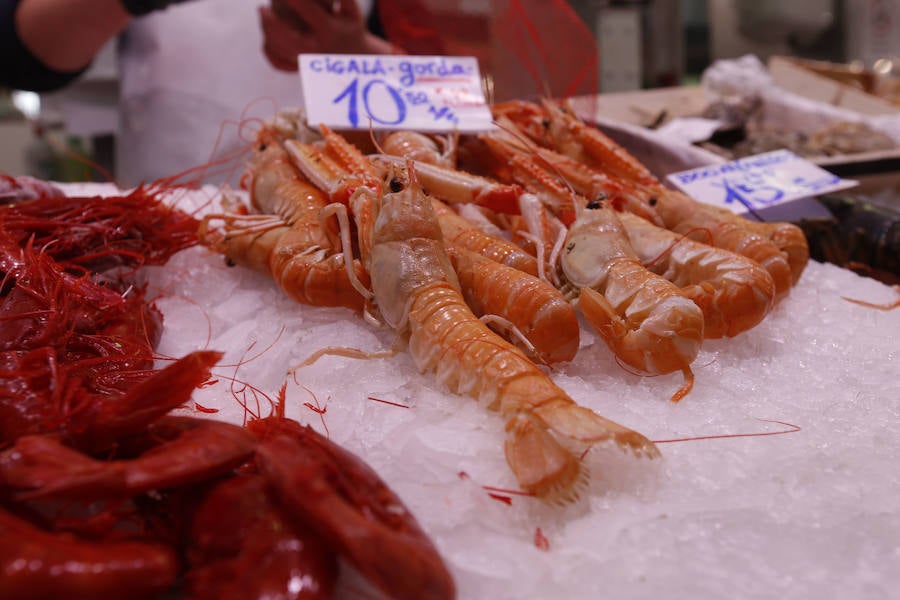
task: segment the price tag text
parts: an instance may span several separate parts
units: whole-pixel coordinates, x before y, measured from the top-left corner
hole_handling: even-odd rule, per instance
[[[477,59],[470,57],[359,55],[300,54],[299,58],[303,101],[308,121],[312,124],[322,123],[337,129],[410,129],[433,132],[448,131],[483,131],[491,128],[491,116],[483,95]]]
[[[757,211],[776,205],[846,189],[858,185],[855,181],[843,179],[786,150],[778,150],[736,160],[728,163],[712,165],[668,175],[668,179],[684,192],[698,200],[727,208],[738,214]]]

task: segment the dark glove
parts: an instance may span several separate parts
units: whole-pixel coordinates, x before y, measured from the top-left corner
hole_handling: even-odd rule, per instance
[[[121,3],[128,13],[134,16],[142,16],[154,11],[162,10],[173,4],[183,2],[186,0],[121,0]]]

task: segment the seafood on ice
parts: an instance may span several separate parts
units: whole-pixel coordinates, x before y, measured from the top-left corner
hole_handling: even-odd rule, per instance
[[[692,389],[694,361],[704,339],[736,336],[760,323],[799,278],[808,256],[803,235],[787,224],[757,224],[723,215],[668,189],[625,150],[582,121],[564,104],[516,102],[493,107],[499,127],[493,132],[442,139],[417,134],[389,134],[374,143],[377,153],[366,155],[339,134],[322,126],[317,140],[266,123],[259,131],[257,151],[247,167],[251,203],[205,219],[200,241],[238,263],[260,262],[253,257],[296,251],[289,260],[327,260],[335,278],[342,262],[341,286],[305,278],[336,305],[351,308],[373,323],[389,325],[407,345],[416,365],[455,392],[472,395],[499,412],[507,424],[506,459],[522,488],[550,502],[574,499],[584,475],[576,452],[608,440],[643,456],[657,456],[658,450],[640,434],[576,405],[547,375],[547,365],[571,360],[579,346],[577,308],[627,369],[643,374],[683,373],[685,382],[671,399],[680,400]],[[303,247],[275,249],[266,232],[291,227],[297,213],[323,234]],[[318,188],[327,200],[306,193],[291,196],[306,207],[283,209],[287,196],[268,203],[257,200],[264,171],[271,190],[290,183]],[[235,252],[221,241],[247,235],[251,241]],[[277,154],[279,159],[267,165],[265,154]]]
[[[428,198],[424,194],[413,167],[407,167],[405,181],[391,175],[387,191],[380,195],[361,192],[364,201],[373,203],[375,219],[370,256],[364,258],[372,277],[374,297],[385,323],[409,337],[410,353],[421,371],[432,372],[453,391],[469,394],[500,412],[506,423],[505,451],[508,463],[523,489],[551,502],[569,500],[575,493],[583,472],[579,458],[559,442],[559,437],[572,443],[593,444],[610,440],[641,455],[656,456],[658,452],[652,442],[636,432],[598,416],[594,412],[579,406],[524,354],[498,336],[474,316],[463,297],[456,274],[442,247],[441,230]]]
[[[439,553],[397,495],[360,459],[313,430],[283,416],[279,410],[241,426],[205,418],[171,414],[189,400],[194,389],[206,382],[222,354],[200,349],[157,369],[154,349],[163,321],[133,277],[142,264],[163,264],[176,251],[197,243],[198,220],[161,202],[162,190],[139,188],[127,196],[80,198],[54,197],[25,199],[0,209],[0,372],[0,598],[155,598],[184,594],[192,598],[329,598],[335,588],[342,557],[388,598],[454,598],[456,586]]]

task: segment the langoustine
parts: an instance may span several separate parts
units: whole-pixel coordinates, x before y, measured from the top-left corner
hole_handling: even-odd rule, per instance
[[[703,337],[703,316],[701,311],[676,284],[647,269],[636,254],[615,210],[616,198],[601,194],[599,200],[588,201],[566,186],[568,181],[552,172],[552,166],[507,134],[480,136],[491,151],[512,161],[511,176],[537,196],[544,206],[563,217],[571,211],[578,217],[567,227],[558,265],[564,275],[564,285],[573,287],[581,311],[619,360],[643,374],[656,375],[679,371],[684,374],[684,384],[672,399],[679,399],[688,393],[693,383],[691,364],[698,354]],[[549,237],[548,230],[534,232],[541,238]],[[610,187],[609,193],[619,194],[618,188]],[[552,258],[550,268],[557,268]]]
[[[638,257],[645,266],[679,286],[687,296],[700,307],[704,315],[703,338],[732,337],[750,329],[762,321],[774,305],[775,285],[769,273],[763,266],[741,255],[701,243],[656,226],[641,218],[629,213],[620,213],[619,217]]]
[[[561,441],[586,445],[610,441],[650,458],[659,455],[655,446],[641,434],[608,420],[577,404],[515,347],[496,335],[474,316],[460,294],[458,280],[445,253],[440,229],[431,205],[417,181],[411,164],[406,168],[407,182],[390,176],[384,195],[362,195],[357,201],[374,203],[374,219],[371,254],[363,257],[371,276],[375,300],[385,323],[408,337],[410,352],[419,370],[435,372],[438,380],[453,391],[474,396],[505,418],[507,435],[505,446],[507,461],[522,488],[549,502],[561,502],[573,499],[584,476],[581,462]]]
[[[615,212],[591,201],[569,230],[560,263],[567,280],[579,289],[579,309],[621,361],[644,373],[663,374],[678,371],[683,372],[685,382],[671,399],[678,400],[689,392],[693,384],[693,374],[690,366],[698,354],[703,337],[704,318],[701,310],[676,285],[646,269],[631,247],[626,233]]]
[[[197,231],[201,243],[225,255],[229,261],[269,274],[288,295],[305,304],[324,306],[340,306],[356,310],[362,310],[365,299],[358,291],[368,283],[367,276],[359,264],[347,259],[340,244],[320,218],[327,201],[325,195],[293,168],[277,132],[265,127],[258,136],[255,153],[248,170],[251,201],[259,214],[245,214],[246,210],[236,209],[230,212],[207,215]]]
[[[468,250],[448,245],[446,249],[459,281],[462,293],[468,305],[476,315],[491,322],[501,331],[512,329],[523,337],[526,349],[534,356],[536,361],[547,364],[569,361],[575,357],[579,343],[579,326],[575,310],[558,290],[544,281],[530,274],[491,260]],[[511,334],[507,331],[505,336],[509,340]]]
[[[763,265],[775,281],[777,301],[786,296],[790,288],[799,278],[808,259],[808,250],[805,238],[799,228],[789,223],[756,223],[725,210],[698,202],[681,193],[665,188],[653,174],[622,147],[596,128],[588,125],[576,116],[571,108],[546,101],[541,106],[529,103],[511,103],[496,108],[494,112],[505,116],[518,126],[520,131],[538,144],[558,151],[564,155],[614,176],[656,213],[668,229],[743,255]]]

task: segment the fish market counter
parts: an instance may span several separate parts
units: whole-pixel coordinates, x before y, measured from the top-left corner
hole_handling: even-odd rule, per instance
[[[165,318],[159,354],[176,358],[200,348],[224,351],[211,383],[195,391],[184,413],[242,423],[252,415],[267,414],[284,385],[287,416],[308,424],[366,460],[402,498],[436,544],[452,572],[461,598],[588,598],[647,599],[663,597],[810,598],[889,598],[900,586],[900,471],[895,467],[900,448],[900,309],[886,310],[850,302],[849,298],[885,305],[898,299],[895,289],[835,266],[811,261],[791,294],[754,328],[731,339],[705,340],[694,366],[694,389],[678,404],[668,400],[680,384],[681,374],[642,378],[620,365],[597,335],[582,322],[580,348],[574,360],[549,369],[552,379],[578,403],[655,440],[663,456],[655,460],[634,457],[614,447],[594,447],[582,457],[590,475],[576,503],[550,506],[520,492],[504,457],[504,420],[469,398],[450,393],[429,374],[420,374],[406,351],[386,358],[325,355],[305,367],[299,364],[326,347],[354,348],[370,354],[389,350],[395,340],[391,330],[375,327],[349,309],[305,307],[287,298],[269,278],[244,268],[227,266],[222,256],[198,246],[178,253],[166,266],[147,268],[149,291]],[[216,189],[172,193],[171,203],[190,212],[216,210]],[[339,597],[358,597],[361,580],[350,577],[342,582]],[[114,191],[109,187],[67,185],[66,192]]]

